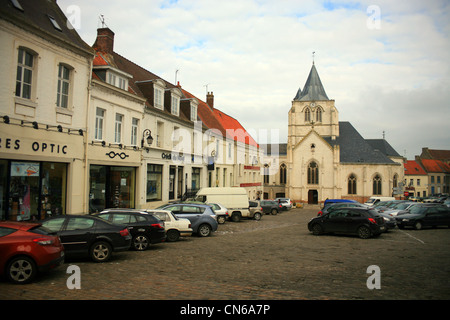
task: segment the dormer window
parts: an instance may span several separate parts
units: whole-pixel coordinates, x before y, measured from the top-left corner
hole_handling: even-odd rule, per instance
[[[162,90],[158,88],[154,88],[154,106],[159,109],[162,109],[163,107],[163,94]]]
[[[172,95],[171,100],[171,113],[174,115],[178,116],[179,114],[179,109],[180,101],[179,97]]]
[[[193,121],[197,121],[197,105],[191,103],[190,117],[191,119],[189,120]]]

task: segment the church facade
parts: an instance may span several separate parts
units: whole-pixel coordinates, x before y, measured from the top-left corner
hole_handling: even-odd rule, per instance
[[[298,203],[308,203],[312,204],[321,203],[328,198],[345,198],[363,202],[372,196],[390,196],[401,197],[404,174],[404,159],[390,145],[385,139],[364,139],[353,126],[350,122],[339,121],[339,114],[334,100],[329,99],[322,84],[316,68],[314,62],[303,90],[299,89],[293,101],[288,114],[288,135],[286,155],[279,159],[279,164],[284,165],[287,169],[285,189],[285,196]]]

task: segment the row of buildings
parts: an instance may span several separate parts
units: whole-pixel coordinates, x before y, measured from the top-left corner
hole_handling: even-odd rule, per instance
[[[109,207],[153,208],[168,201],[181,199],[185,194],[206,187],[240,186],[246,188],[249,199],[287,197],[299,203],[320,203],[329,198],[347,198],[363,202],[372,195],[402,197],[413,188],[417,196],[448,192],[450,170],[441,164],[432,168],[425,154],[417,167],[423,169],[429,180],[409,176],[417,171],[383,139],[364,139],[350,122],[339,121],[339,113],[334,100],[328,98],[314,63],[303,88],[299,88],[287,113],[289,121],[287,143],[266,145],[259,145],[238,121],[215,106],[213,92],[207,92],[204,102],[177,83],[171,83],[114,51],[115,33],[108,28],[98,28],[95,43],[91,46],[83,41],[54,0],[0,0],[0,188],[0,219],[22,220],[45,217],[50,214],[71,214],[93,212]],[[423,190],[412,184],[420,180]],[[431,170],[442,170],[439,174],[430,174]]]
[[[262,193],[258,145],[237,120],[214,107],[214,95],[209,91],[205,102],[185,90],[179,83],[173,84],[132,62],[114,51],[114,32],[108,28],[100,28],[93,46],[87,45],[78,35],[54,0],[15,1],[0,0],[0,75],[0,219],[19,220],[41,218],[51,214],[71,214],[93,212],[108,207],[155,207],[168,201],[181,199],[186,192],[209,186],[240,186],[246,188],[250,199],[257,199]]]

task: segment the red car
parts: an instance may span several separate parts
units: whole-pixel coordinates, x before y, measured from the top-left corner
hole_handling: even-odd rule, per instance
[[[64,248],[60,241],[59,237],[38,223],[19,222],[11,221],[0,221],[0,275],[5,276],[11,281],[15,283],[23,284],[31,282],[39,272],[43,272],[54,268],[60,265],[64,262]]]

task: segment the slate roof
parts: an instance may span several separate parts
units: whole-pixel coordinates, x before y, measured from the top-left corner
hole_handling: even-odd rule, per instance
[[[339,145],[340,151],[340,163],[359,163],[382,164],[395,164],[395,162],[389,158],[387,153],[379,149],[375,149],[368,141],[364,139],[354,127],[348,122],[339,122],[339,136],[334,140],[330,137],[324,137],[324,140],[328,142],[332,146]],[[390,148],[386,147],[391,153],[392,151],[390,145]]]
[[[325,100],[329,100],[326,93],[314,64],[313,64],[306,82],[303,91],[299,88],[295,97],[294,100],[301,101],[310,101]]]
[[[93,57],[94,51],[88,44],[83,41],[75,29],[68,27],[67,18],[58,5],[55,0],[19,0],[17,1],[22,9],[16,8],[10,0],[0,0],[0,17],[5,20],[19,27],[43,37],[47,40],[55,43],[61,46],[69,46],[73,49],[78,50],[80,54]],[[50,18],[51,16],[57,24],[57,27],[54,26]]]

